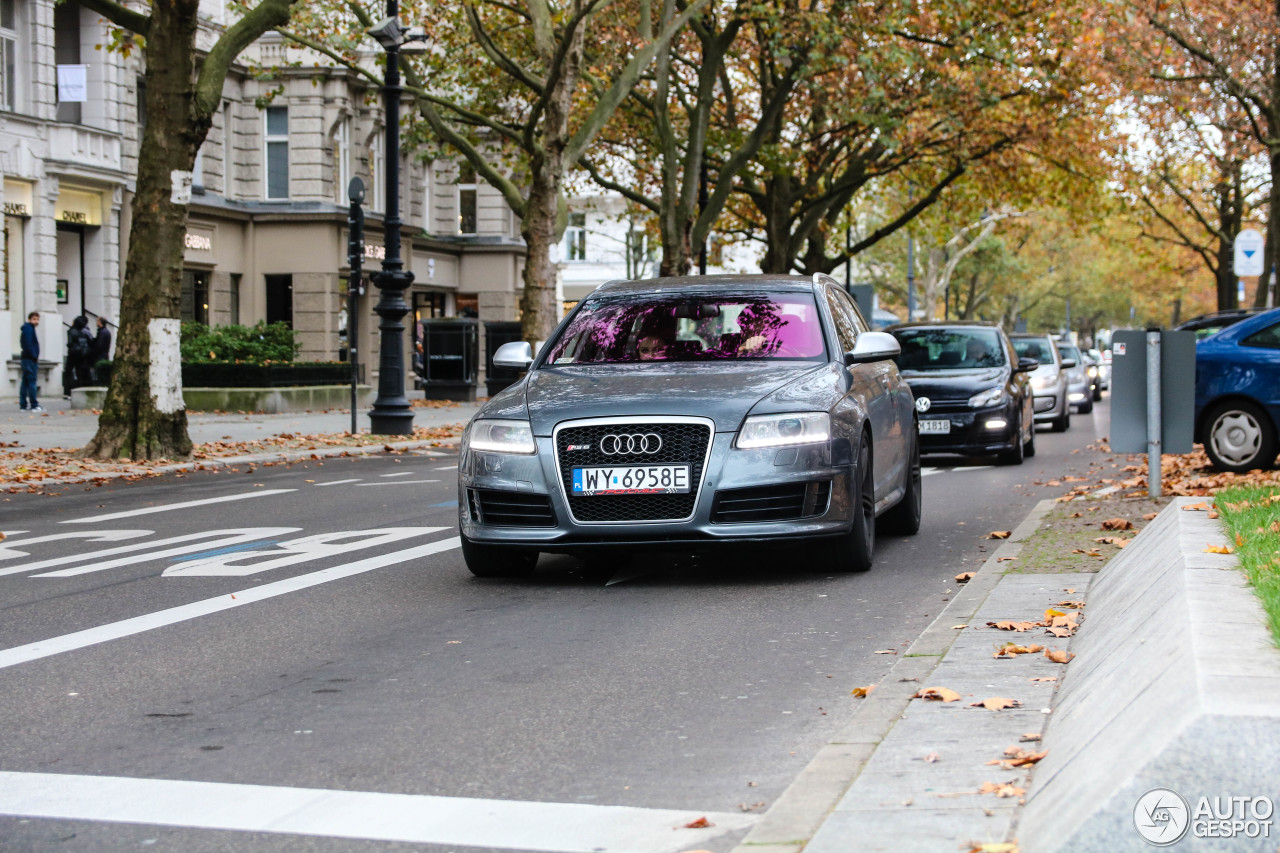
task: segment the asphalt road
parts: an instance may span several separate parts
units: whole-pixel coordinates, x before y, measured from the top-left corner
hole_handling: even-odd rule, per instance
[[[89,851],[626,849],[631,853],[730,849],[852,712],[851,688],[876,682],[903,649],[927,626],[956,589],[952,576],[985,560],[990,529],[1012,529],[1038,500],[1064,492],[1032,483],[1085,471],[1102,457],[1087,446],[1107,433],[1105,402],[1063,434],[1039,431],[1037,457],[1016,468],[994,466],[992,460],[926,457],[924,526],[916,538],[880,538],[874,569],[865,575],[831,575],[792,552],[750,554],[719,561],[644,555],[602,567],[545,555],[534,577],[520,581],[474,579],[463,565],[456,538],[455,456],[437,453],[317,462],[69,489],[60,496],[14,494],[0,507],[0,680],[0,813],[0,849]],[[684,828],[702,815],[715,827]]]

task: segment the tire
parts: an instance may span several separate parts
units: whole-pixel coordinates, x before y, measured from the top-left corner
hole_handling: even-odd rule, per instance
[[[1091,399],[1078,407],[1079,414],[1090,414],[1093,410],[1093,400]]]
[[[1022,437],[1023,429],[1023,425],[1020,415],[1015,432],[1015,447],[998,454],[998,462],[1002,465],[1014,466],[1023,464],[1026,454],[1026,449]]]
[[[462,554],[467,567],[474,576],[483,578],[502,577],[524,577],[532,573],[538,559],[537,552],[476,543],[463,536],[461,540]]]
[[[1265,412],[1248,401],[1233,401],[1213,407],[1204,422],[1204,447],[1214,467],[1219,470],[1237,473],[1272,466],[1277,454],[1277,437],[1275,427]]]
[[[881,520],[888,532],[904,535],[915,535],[919,532],[922,515],[922,478],[918,437],[912,441],[910,460],[902,499],[882,516]]]
[[[1070,426],[1070,406],[1064,401],[1064,406],[1062,415],[1051,423],[1053,432],[1066,432]]]
[[[1024,446],[1024,458],[1033,458],[1036,454],[1036,429],[1033,421],[1028,440]]]
[[[1096,385],[1098,386],[1094,386],[1092,396],[1093,401],[1097,402],[1102,400],[1102,389],[1100,385]]]
[[[850,531],[835,538],[823,540],[815,546],[813,554],[819,571],[850,572],[864,572],[871,568],[874,553],[875,535],[874,483],[868,438],[864,435],[858,451],[857,462],[853,474],[852,502],[854,514]]]

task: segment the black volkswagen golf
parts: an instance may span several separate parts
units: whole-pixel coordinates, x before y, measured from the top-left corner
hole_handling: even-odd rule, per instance
[[[1027,374],[1039,365],[1034,359],[1019,359],[1006,334],[997,325],[962,322],[902,324],[887,330],[899,340],[902,352],[897,360],[904,379],[911,385],[918,414],[921,453],[997,454],[1003,464],[1021,464],[1024,458],[1035,454],[1035,431],[1033,397]]]

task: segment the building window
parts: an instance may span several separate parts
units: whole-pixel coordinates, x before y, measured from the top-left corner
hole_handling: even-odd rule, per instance
[[[17,69],[22,66],[18,59],[18,52],[21,42],[19,35],[17,0],[0,0],[0,109],[13,112],[17,106]]]
[[[240,324],[241,283],[242,277],[240,273],[232,273],[229,277],[229,290],[228,305],[230,320],[231,324]]]
[[[205,271],[183,269],[182,286],[180,301],[180,317],[183,322],[193,322],[207,325],[209,317],[209,273]]]
[[[431,186],[433,178],[433,170],[431,164],[425,164],[424,169],[424,176],[422,201],[423,207],[422,218],[424,231],[430,234],[432,227],[431,194]]]
[[[265,134],[265,165],[266,169],[265,186],[265,198],[269,200],[276,199],[289,199],[289,152],[288,129],[288,107],[267,107],[264,114]]]
[[[369,189],[370,209],[376,211],[384,210],[385,188],[384,164],[385,152],[384,134],[380,132],[373,137],[370,149],[370,185]]]
[[[197,151],[192,172],[193,176],[192,187],[194,193],[200,195],[204,194],[205,185],[203,144]]]
[[[288,274],[282,275],[265,275],[266,303],[266,323],[282,322],[292,329],[293,312],[292,275]]]
[[[222,103],[222,143],[223,165],[223,197],[230,199],[235,195],[235,149],[234,126],[232,118],[232,101],[225,99]]]
[[[569,261],[585,261],[587,244],[586,217],[585,213],[569,213],[568,226],[565,232],[565,259]]]
[[[78,3],[57,3],[54,8],[54,47],[55,61],[57,65],[79,65],[81,61],[81,8]],[[56,119],[61,122],[80,123],[82,119],[82,103],[72,101],[63,101],[60,97],[57,104]]]
[[[334,157],[335,200],[340,205],[349,204],[348,187],[351,178],[350,169],[350,140],[351,124],[349,119],[344,118],[338,124],[335,130],[333,151]]]
[[[473,166],[466,162],[461,168],[457,187],[458,193],[458,235],[473,235],[477,233],[477,197],[476,174]]]
[[[144,78],[138,77],[136,80],[136,100],[138,132],[138,140],[141,141],[147,124],[146,83]]]

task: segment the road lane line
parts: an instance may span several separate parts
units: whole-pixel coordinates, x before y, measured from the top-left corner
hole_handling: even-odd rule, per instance
[[[442,481],[435,479],[428,479],[426,480],[400,480],[392,482],[370,483],[362,483],[357,487],[368,487],[391,486],[411,484],[420,484],[437,483]]]
[[[446,551],[460,546],[459,536],[381,555],[212,598],[206,599],[85,630],[0,651],[0,669],[136,634],[353,576],[380,568]]]
[[[432,469],[433,470],[442,471],[453,470],[457,470],[458,466],[456,465],[451,465],[449,466],[443,466]]]
[[[229,502],[285,493],[293,492],[297,489],[271,489],[269,490],[256,490],[252,492],[150,507],[140,509],[107,514],[78,519],[67,520],[59,523],[65,524],[97,522],[177,510],[206,505]]]
[[[417,472],[411,471],[405,471],[403,472],[398,472],[379,475],[385,478],[396,477],[411,476]]]
[[[922,467],[921,472],[921,476],[923,477],[945,472],[952,469],[946,468],[926,467]]]
[[[82,539],[92,542],[112,542],[152,535],[153,531],[149,530],[132,529],[128,530],[84,531],[67,531],[59,533],[26,538],[18,541],[16,545],[24,547],[34,544],[74,539]],[[20,557],[29,556],[29,552],[19,549],[12,544],[8,546],[0,545],[0,560],[14,559]]]
[[[320,487],[360,482],[361,478],[352,478],[350,479],[343,479],[314,484],[315,486]]]
[[[715,837],[751,827],[758,819],[756,815],[568,803],[518,801],[103,776],[0,772],[0,815],[145,824],[190,828],[271,833],[562,853],[593,853],[598,850],[630,853],[661,853],[704,847]],[[686,829],[685,825],[704,817],[713,829]]]

